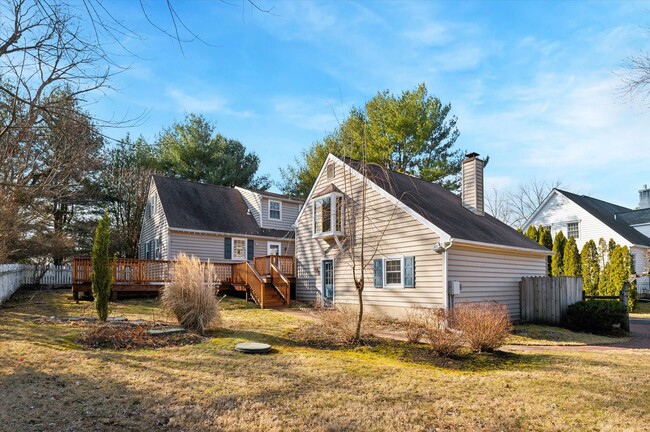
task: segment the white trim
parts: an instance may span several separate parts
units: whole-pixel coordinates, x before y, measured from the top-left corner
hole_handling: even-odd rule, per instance
[[[213,231],[200,230],[169,227],[168,230],[183,233],[191,233],[213,235],[218,235],[222,236],[231,237],[234,235],[245,235],[249,238],[254,239],[270,239],[274,240],[287,241],[289,242],[294,240],[293,238],[277,237],[269,237],[257,235],[251,235],[240,233],[229,233]]]
[[[278,200],[276,200],[268,199],[267,212],[267,218],[271,221],[282,221],[282,201]],[[271,215],[271,203],[277,203],[279,206],[279,218],[272,218]]]
[[[248,257],[248,249],[247,251],[248,242],[246,238],[233,237],[232,239],[231,237],[231,259],[237,261],[246,261]],[[235,241],[243,241],[244,243],[244,256],[242,257],[235,257],[234,252],[235,254],[235,247],[234,245]]]
[[[335,285],[335,260],[332,258],[321,258],[321,264],[320,269],[321,275],[320,274],[321,295],[321,304],[325,305],[324,304],[325,300],[324,276],[325,278],[324,269],[324,261],[331,261],[332,263],[332,305],[336,304],[335,303],[336,292]]]
[[[521,228],[524,232],[527,229],[531,222],[544,207],[554,194],[560,194],[566,198],[570,199],[564,195],[560,193],[558,189],[554,188],[542,202],[533,213],[524,223]]]
[[[382,289],[404,289],[404,256],[399,257],[383,257],[383,284]],[[387,261],[400,261],[400,284],[388,284],[387,279]]]
[[[526,252],[532,255],[542,255],[546,256],[551,255],[555,253],[550,250],[539,250],[520,247],[504,245],[486,243],[467,240],[461,239],[452,239],[453,244],[458,244],[471,246],[482,249],[497,249],[514,251],[521,252]]]
[[[345,235],[345,203],[344,194],[337,192],[331,192],[331,193],[314,198],[311,203],[313,209],[312,214],[312,238],[326,238]],[[316,213],[315,209],[316,203],[329,198],[330,204],[330,230],[328,231],[315,232],[315,219]],[[336,230],[336,226],[338,225],[338,213],[337,202],[338,198],[341,198],[343,208],[341,214],[341,230]]]
[[[267,255],[272,255],[270,249],[271,246],[273,245],[277,245],[278,247],[278,255],[282,255],[282,244],[281,242],[267,241]]]

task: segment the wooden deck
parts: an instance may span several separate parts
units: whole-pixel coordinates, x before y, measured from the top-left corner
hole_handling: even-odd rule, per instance
[[[232,263],[205,262],[210,275],[206,277],[206,283],[210,283],[218,290],[232,288],[246,292],[262,307],[287,306],[290,301],[290,286],[295,282],[294,269],[294,256],[287,256],[272,255],[255,257],[252,264],[247,261]],[[119,293],[158,293],[164,284],[173,280],[174,261],[133,259],[117,259],[113,269],[114,283],[112,289],[112,296],[115,300]],[[73,296],[77,301],[79,292],[91,292],[91,258],[74,258],[72,265],[72,288]]]

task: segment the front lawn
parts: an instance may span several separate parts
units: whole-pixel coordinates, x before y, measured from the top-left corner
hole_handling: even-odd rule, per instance
[[[630,337],[626,335],[616,336],[607,336],[576,332],[560,327],[531,324],[514,325],[513,334],[508,339],[506,343],[511,345],[544,346],[573,346],[596,345],[601,345],[625,342],[629,341]]]
[[[650,319],[650,302],[646,301],[638,301],[634,309],[630,314],[630,318],[635,318]]]
[[[499,353],[467,356],[444,361],[429,353],[425,345],[414,346],[394,341],[381,341],[364,347],[329,349],[308,346],[296,337],[297,329],[313,324],[304,318],[276,311],[256,309],[240,300],[227,299],[222,303],[224,328],[209,335],[199,344],[124,351],[82,349],[76,341],[88,325],[49,317],[92,315],[92,303],[73,304],[67,291],[34,292],[22,291],[0,308],[0,429],[13,431],[68,430],[240,430],[244,431],[333,430],[450,431],[581,430],[646,430],[650,421],[650,414],[643,403],[650,395],[650,356],[646,351],[586,352],[547,352],[531,354]],[[112,302],[113,316],[162,321],[166,319],[159,309],[156,299]],[[271,343],[276,350],[271,354],[254,356],[233,352],[234,345],[246,339]]]

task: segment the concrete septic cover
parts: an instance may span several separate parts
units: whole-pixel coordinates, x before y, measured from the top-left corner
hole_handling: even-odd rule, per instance
[[[249,342],[243,342],[245,343],[240,343],[235,346],[235,350],[239,352],[250,354],[261,353],[268,353],[272,349],[271,345],[263,343]]]

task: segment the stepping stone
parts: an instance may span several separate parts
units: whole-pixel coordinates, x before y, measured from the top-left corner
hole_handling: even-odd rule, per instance
[[[251,342],[243,342],[245,343],[240,343],[235,346],[236,351],[248,354],[255,354],[268,353],[272,349],[271,345],[263,343]]]
[[[187,331],[184,328],[180,327],[169,327],[171,328],[166,328],[152,329],[148,330],[148,333],[152,335],[166,335],[170,334],[183,333]]]

